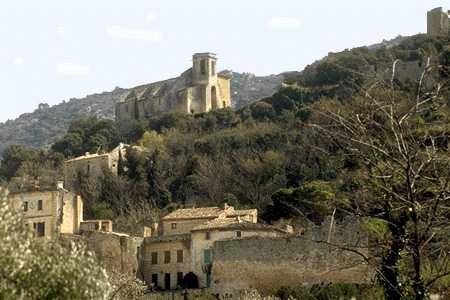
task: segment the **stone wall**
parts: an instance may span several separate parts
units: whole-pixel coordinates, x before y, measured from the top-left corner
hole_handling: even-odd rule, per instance
[[[130,237],[130,236],[114,233],[108,233],[91,231],[89,232],[84,232],[80,237],[81,241],[84,242],[89,250],[94,252],[102,265],[109,271],[124,273],[142,278],[140,264],[140,249],[142,241],[142,238]]]
[[[331,247],[324,243],[315,242],[328,240],[329,223],[325,223],[322,227],[310,229],[303,236],[283,238],[261,238],[257,237],[237,240],[218,241],[214,243],[213,250],[214,261],[212,270],[213,290],[218,293],[232,293],[242,289],[255,288],[263,292],[270,292],[283,286],[297,286],[301,284],[312,284],[324,282],[344,282],[359,283],[369,279],[369,269],[360,256],[350,252]],[[330,239],[331,243],[351,245],[353,247],[360,247],[364,252],[365,240],[364,235],[356,224],[343,224],[334,227]]]

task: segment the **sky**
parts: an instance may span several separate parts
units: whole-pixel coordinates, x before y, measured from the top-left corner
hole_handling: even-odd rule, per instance
[[[218,68],[261,75],[277,74],[286,71],[301,70],[307,65],[329,53],[359,46],[374,44],[386,39],[426,32],[426,11],[441,6],[449,8],[448,0],[380,0],[376,1],[360,0],[308,0],[228,0],[224,1],[182,0],[3,0],[0,10],[0,79],[1,97],[0,122],[16,118],[21,114],[35,110],[40,102],[53,105],[72,98],[80,98],[90,94],[113,90],[117,86],[125,88],[178,76],[191,66],[192,54],[196,52],[213,52],[218,54]]]

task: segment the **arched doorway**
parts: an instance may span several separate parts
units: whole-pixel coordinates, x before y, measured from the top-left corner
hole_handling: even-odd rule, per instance
[[[186,289],[198,289],[199,287],[199,283],[197,275],[196,275],[192,272],[190,272],[185,275],[183,279],[182,287]]]
[[[217,97],[217,91],[215,86],[212,86],[211,89],[211,101],[212,109],[214,110],[218,108]]]

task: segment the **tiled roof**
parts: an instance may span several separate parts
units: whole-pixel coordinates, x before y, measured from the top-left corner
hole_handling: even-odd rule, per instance
[[[243,221],[239,221],[235,219],[227,218],[225,219],[215,219],[204,224],[194,227],[192,231],[219,230],[240,230],[244,231],[248,230],[265,231],[277,231],[285,234],[285,231],[279,228],[273,226],[260,223],[254,223]]]
[[[222,210],[218,207],[203,207],[199,208],[196,208],[178,209],[162,218],[162,220],[185,219],[200,219],[215,218],[219,217],[222,212],[223,214],[223,210]]]
[[[257,209],[249,209],[247,210],[231,210],[231,211],[226,213],[227,216],[242,216],[249,215],[257,213]]]
[[[164,242],[183,241],[187,241],[191,239],[191,238],[190,234],[178,234],[176,235],[166,235],[150,237],[145,237],[144,240],[145,243],[159,243]]]

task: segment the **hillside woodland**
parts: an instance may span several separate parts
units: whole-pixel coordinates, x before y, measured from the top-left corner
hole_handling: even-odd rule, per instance
[[[134,124],[126,135],[119,137],[114,121],[93,117],[72,122],[64,136],[53,144],[50,150],[41,150],[20,146],[9,146],[4,153],[0,174],[6,181],[17,176],[51,177],[60,173],[62,160],[87,152],[108,151],[121,141],[141,146],[145,151],[129,150],[119,164],[119,176],[114,176],[106,170],[99,183],[81,175],[78,190],[85,199],[89,217],[113,218],[121,230],[130,230],[137,224],[149,223],[160,214],[184,205],[220,205],[226,202],[239,207],[257,207],[264,222],[295,222],[303,226],[320,223],[327,214],[339,218],[350,215],[366,222],[380,253],[364,256],[368,263],[374,265],[387,299],[398,299],[409,296],[421,300],[431,290],[445,291],[448,287],[450,267],[448,237],[450,196],[448,143],[450,132],[449,84],[450,46],[449,41],[418,35],[400,41],[393,47],[357,48],[332,54],[298,72],[287,73],[284,86],[271,96],[247,105],[239,104],[237,110],[225,109],[197,115],[168,114]],[[418,80],[400,80],[392,70],[400,61],[421,63],[425,72],[417,75]]]
[[[38,148],[49,148],[50,145],[63,136],[73,121],[83,117],[94,117],[102,119],[109,119],[113,120],[115,116],[115,104],[130,90],[117,87],[113,91],[90,95],[80,99],[73,98],[57,105],[51,106],[45,103],[40,104],[34,112],[24,114],[14,120],[10,120],[0,124],[0,154],[8,145],[15,144]],[[233,107],[240,108],[259,99],[272,95],[281,86],[282,75],[256,76],[250,73],[240,73],[228,71],[232,73],[231,87],[233,91],[232,100]]]

